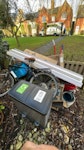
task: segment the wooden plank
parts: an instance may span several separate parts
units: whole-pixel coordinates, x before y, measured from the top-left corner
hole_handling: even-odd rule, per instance
[[[76,64],[76,66],[74,70],[75,72],[79,72],[79,64]]]
[[[69,69],[69,62],[65,62],[64,65],[65,68]]]
[[[84,73],[84,65],[81,65],[79,68],[79,72],[80,74]]]
[[[72,61],[65,61],[64,63],[64,67],[68,69],[78,73],[82,75],[84,75],[84,62]]]
[[[58,95],[56,95],[55,100],[54,98],[53,103],[60,102],[62,102],[62,97],[64,88],[64,84],[59,84],[59,89],[58,87],[59,91]]]
[[[63,105],[63,96],[64,84],[60,84],[59,87],[60,92],[55,98],[52,102],[52,107],[50,107],[54,110],[57,110],[58,107],[62,107]]]
[[[35,52],[28,49],[25,49],[24,52],[26,53],[34,56],[45,61],[56,64],[58,63],[58,61],[43,55]]]
[[[57,111],[58,111],[58,108],[63,106],[63,102],[58,102],[56,103],[52,103],[52,105],[51,109]]]
[[[48,57],[57,61],[57,65],[60,65],[59,58],[61,56],[57,55],[50,55],[52,56],[48,56]]]
[[[73,70],[74,66],[73,62],[71,65],[70,63],[70,68],[68,69]]]

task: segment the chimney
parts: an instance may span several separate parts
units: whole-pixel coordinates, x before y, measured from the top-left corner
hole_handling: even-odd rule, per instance
[[[51,9],[54,9],[54,0],[51,0]]]

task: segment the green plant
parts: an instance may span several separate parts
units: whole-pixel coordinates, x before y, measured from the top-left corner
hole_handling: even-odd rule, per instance
[[[31,25],[29,23],[28,27],[28,31],[30,36],[31,36]]]
[[[81,30],[81,33],[79,34],[84,35],[84,30]]]
[[[4,115],[3,111],[5,108],[5,107],[1,102],[0,105],[0,126],[2,124],[4,119]]]
[[[47,22],[43,23],[44,29],[44,34],[46,35],[47,23],[45,23]]]
[[[4,111],[5,107],[3,104],[0,104],[0,111],[1,113],[3,109]]]
[[[4,31],[0,30],[0,67],[1,69],[4,68],[4,63],[6,59],[6,52],[9,48],[9,46],[7,42],[6,41],[2,41],[2,40],[4,36],[3,32]]]

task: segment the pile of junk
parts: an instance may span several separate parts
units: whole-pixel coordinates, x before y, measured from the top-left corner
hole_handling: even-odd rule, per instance
[[[33,76],[28,80],[24,80],[23,77],[21,81],[20,79],[11,89],[8,94],[9,94],[15,103],[18,109],[22,114],[26,115],[33,121],[38,125],[39,124],[43,127],[45,127],[47,123],[50,113],[51,109],[55,109],[60,106],[67,108],[69,108],[76,100],[76,93],[78,90],[79,87],[80,89],[83,85],[83,77],[82,75],[70,70],[58,65],[57,66],[57,62],[51,58],[42,55],[27,49],[23,51],[16,49],[12,49],[8,51],[7,50],[7,55],[11,57],[13,57],[28,65],[33,70]],[[32,61],[28,62],[27,58],[34,58],[34,61]],[[36,69],[36,73],[35,71]]]

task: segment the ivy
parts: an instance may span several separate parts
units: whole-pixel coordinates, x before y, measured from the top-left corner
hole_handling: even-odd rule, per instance
[[[5,41],[3,41],[3,39],[4,35],[2,30],[0,30],[0,67],[1,69],[4,68],[4,62],[6,57],[6,53],[8,49],[9,51],[9,46],[7,42]]]

